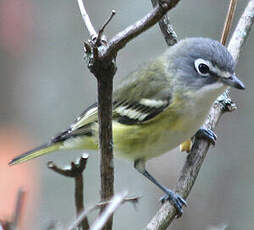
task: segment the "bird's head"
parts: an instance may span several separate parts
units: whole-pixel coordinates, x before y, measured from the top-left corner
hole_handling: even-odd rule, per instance
[[[199,90],[207,86],[220,85],[223,87],[228,86],[239,89],[245,89],[244,84],[236,77],[235,72],[235,62],[231,55],[228,51],[222,44],[217,41],[211,39],[205,38],[188,38],[181,41],[174,46],[170,48],[168,52],[169,66],[172,70],[177,79],[183,84],[193,89]]]

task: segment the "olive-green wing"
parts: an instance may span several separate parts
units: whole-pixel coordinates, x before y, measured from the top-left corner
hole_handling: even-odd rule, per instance
[[[147,64],[138,70],[129,74],[123,82],[114,90],[113,97],[113,120],[123,124],[130,125],[146,123],[148,122],[159,114],[169,106],[172,97],[170,89],[172,84],[166,76],[165,71],[166,67],[160,59],[154,61]],[[97,102],[86,109],[75,121],[70,127],[70,128],[56,136],[52,141],[58,142],[73,136],[82,135],[90,135],[91,129],[90,130],[91,124],[98,121],[97,114]]]

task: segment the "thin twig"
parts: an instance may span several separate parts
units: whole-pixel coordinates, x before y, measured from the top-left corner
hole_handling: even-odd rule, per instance
[[[226,18],[224,25],[224,26],[220,42],[224,45],[225,45],[231,28],[237,4],[237,0],[230,0],[230,2]]]
[[[92,39],[95,39],[93,38],[97,37],[97,33],[92,24],[89,16],[87,13],[87,12],[84,6],[83,0],[77,0],[79,7],[83,20],[85,23],[87,29]]]
[[[127,202],[129,202],[133,204],[134,205],[136,205],[138,202],[140,198],[141,197],[133,197],[129,198],[124,198],[122,202],[123,204]],[[101,201],[103,202],[99,202],[96,206],[97,208],[104,207],[110,203],[112,201]]]
[[[193,186],[198,175],[199,171],[209,149],[209,143],[204,140],[200,140],[196,139],[191,152],[188,156],[181,172],[176,186],[176,190],[183,198],[187,198]],[[247,37],[254,20],[254,1],[250,0],[244,12],[241,17],[235,30],[228,46],[228,50],[232,55],[236,62],[237,62],[242,46]],[[206,128],[214,129],[219,121],[220,118],[225,111],[230,111],[236,108],[234,104],[228,96],[228,92],[227,91],[218,98],[212,107],[205,125]],[[175,208],[170,205],[169,202],[166,202],[155,215],[146,227],[147,230],[165,230],[170,224],[174,219],[176,215]]]
[[[176,42],[177,44],[177,35],[174,30],[172,25],[171,25],[169,17],[168,17],[166,13],[160,20],[159,22],[159,26],[161,31],[168,46],[173,46]],[[158,3],[158,0],[151,0],[153,7],[156,7]]]
[[[82,174],[86,167],[87,162],[88,158],[88,154],[83,154],[75,163],[71,161],[71,166],[69,167],[61,168],[54,164],[52,161],[48,162],[48,168],[61,175],[68,177],[74,178],[75,182],[75,201],[76,213],[77,217],[83,212],[84,208],[83,187],[83,176]],[[89,225],[88,220],[87,218],[83,218],[81,222],[79,223],[83,230],[85,230],[89,229]]]
[[[106,27],[113,18],[116,13],[116,12],[117,11],[113,10],[112,9],[111,14],[104,24],[101,28],[98,33],[98,35],[96,39],[95,45],[97,46],[101,45],[99,44],[101,41],[106,42],[106,39],[102,39],[102,36]]]
[[[107,222],[108,220],[113,214],[119,206],[120,206],[127,195],[127,192],[124,192],[120,194],[116,194],[111,200],[109,205],[107,206],[106,207],[99,217],[97,218],[91,227],[90,230],[101,230]]]

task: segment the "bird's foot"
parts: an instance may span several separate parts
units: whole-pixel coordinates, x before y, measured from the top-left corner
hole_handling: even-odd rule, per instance
[[[202,139],[206,139],[210,143],[213,145],[215,145],[215,144],[217,137],[216,135],[212,130],[204,128],[200,128],[195,135],[197,137]]]
[[[168,200],[168,201],[172,203],[172,206],[173,204],[177,212],[177,218],[181,217],[183,213],[183,206],[187,206],[187,204],[186,202],[181,196],[169,189],[166,189],[167,192],[166,193],[163,197],[161,197],[160,201],[163,203]]]

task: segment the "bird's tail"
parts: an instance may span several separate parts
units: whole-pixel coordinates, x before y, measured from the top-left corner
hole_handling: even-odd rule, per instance
[[[22,154],[13,159],[9,162],[9,165],[14,165],[20,163],[22,163],[29,160],[40,156],[54,151],[57,151],[61,145],[61,143],[49,143],[38,147],[32,150]]]

